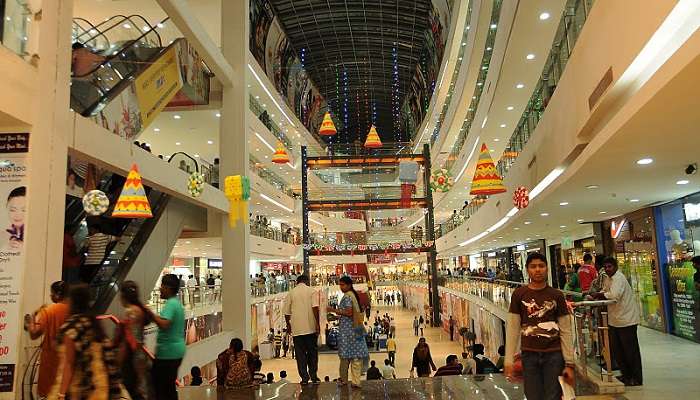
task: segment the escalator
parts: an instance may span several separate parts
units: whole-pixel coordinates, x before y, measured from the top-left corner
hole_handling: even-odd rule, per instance
[[[139,135],[165,107],[205,105],[209,103],[210,79],[213,75],[193,48],[176,32],[167,32],[173,25],[167,18],[153,26],[142,16],[134,15],[128,16],[118,15],[96,25],[79,17],[73,20],[72,34],[73,38],[71,90],[71,109],[85,117],[93,118],[99,125],[128,140],[135,140]]]

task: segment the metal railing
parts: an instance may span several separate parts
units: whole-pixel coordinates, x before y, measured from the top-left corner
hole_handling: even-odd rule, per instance
[[[296,196],[291,187],[277,174],[264,166],[256,157],[251,154],[249,156],[249,170],[254,173],[277,189],[281,191],[290,197],[295,198]]]
[[[178,293],[178,298],[187,311],[194,311],[215,305],[221,305],[221,293],[222,285],[216,285],[210,286],[206,285],[200,285],[193,287],[185,287],[180,289]],[[160,290],[154,289],[150,294],[147,305],[158,312],[160,312],[165,302],[160,296]]]
[[[271,226],[263,225],[253,219],[250,219],[250,234],[253,235],[264,238],[281,242],[297,245],[301,245],[301,235],[297,232],[287,232]]]
[[[262,106],[258,100],[251,94],[249,97],[249,106],[251,110],[257,117],[270,131],[277,139],[281,141],[288,150],[294,152],[294,147],[293,143],[282,130],[271,118],[266,108]]]
[[[252,297],[262,297],[287,292],[293,289],[296,283],[294,277],[289,275],[281,275],[273,277],[268,277],[263,280],[257,277],[251,280],[250,285],[250,293]],[[341,276],[335,275],[311,274],[310,281],[311,286],[322,286],[337,285]],[[367,281],[364,276],[351,276],[354,284],[363,284]]]
[[[30,55],[26,46],[29,42],[29,36],[33,33],[32,28],[38,26],[33,24],[34,16],[30,6],[30,2],[26,0],[9,0],[3,2],[4,6],[1,17],[3,21],[2,26],[4,32],[0,32],[0,37],[2,40],[2,45],[21,57],[28,59]]]

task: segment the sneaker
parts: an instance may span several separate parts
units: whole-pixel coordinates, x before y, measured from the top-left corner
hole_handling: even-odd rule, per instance
[[[309,383],[309,381],[307,380],[303,380],[299,383],[302,385],[308,385]]]
[[[321,384],[321,380],[319,378],[315,378],[311,380],[311,382],[313,385],[317,385]]]

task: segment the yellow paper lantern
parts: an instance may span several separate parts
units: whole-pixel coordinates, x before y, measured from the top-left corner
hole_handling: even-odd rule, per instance
[[[229,210],[229,225],[234,228],[241,217],[240,214],[240,204],[243,198],[243,192],[242,179],[240,175],[235,175],[233,176],[226,176],[224,183],[224,192],[230,203]]]

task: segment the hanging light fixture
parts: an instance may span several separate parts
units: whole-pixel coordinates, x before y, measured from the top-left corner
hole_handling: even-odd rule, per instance
[[[272,162],[278,164],[284,164],[289,162],[290,160],[285,148],[282,142],[280,141],[277,146],[276,150],[272,156]]]
[[[331,136],[336,135],[337,131],[329,112],[326,112],[323,119],[322,123],[319,129],[319,134],[323,136]]]
[[[382,146],[382,142],[381,141],[374,125],[371,125],[371,127],[366,139],[364,146],[366,148],[378,148]]]

